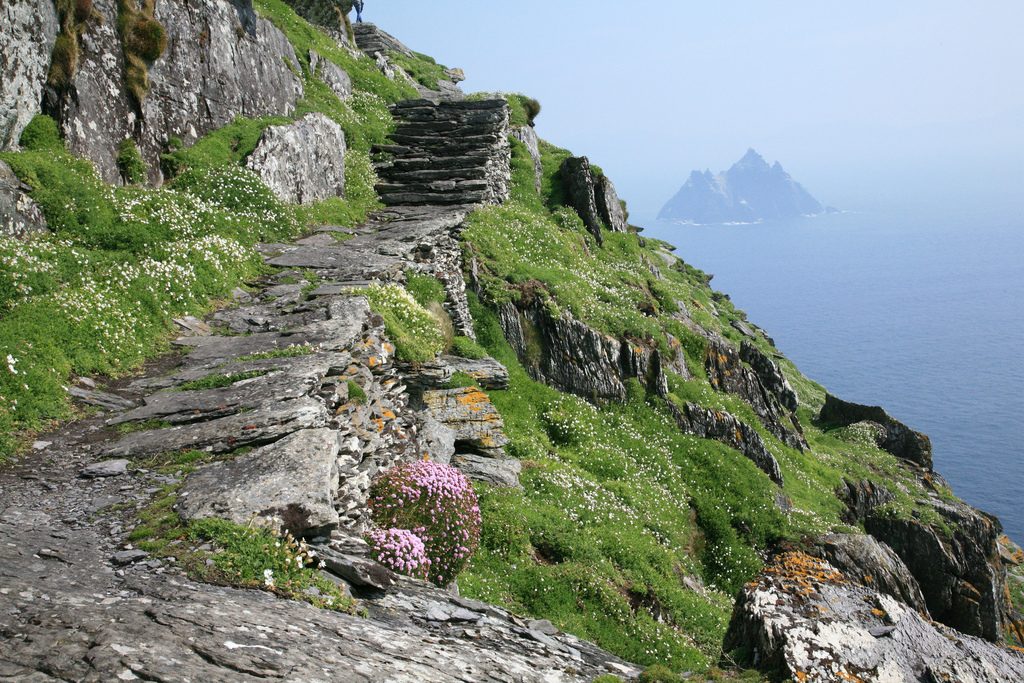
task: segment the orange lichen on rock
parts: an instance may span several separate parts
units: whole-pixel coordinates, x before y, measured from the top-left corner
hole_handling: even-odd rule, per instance
[[[781,581],[785,590],[805,596],[816,592],[816,585],[827,584],[842,584],[846,582],[842,574],[823,561],[800,551],[793,551],[784,553],[776,557],[772,564],[765,568],[764,573]]]

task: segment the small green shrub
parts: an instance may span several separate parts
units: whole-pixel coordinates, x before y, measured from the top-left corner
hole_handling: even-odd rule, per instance
[[[640,683],[677,683],[681,680],[679,676],[666,666],[656,664],[650,666],[643,671],[639,678]]]
[[[124,183],[133,185],[145,183],[147,177],[147,170],[146,165],[137,146],[131,138],[122,141],[119,147],[116,163]]]
[[[50,68],[48,76],[48,84],[56,88],[65,88],[70,84],[78,68],[79,50],[77,35],[68,33],[62,33],[57,36],[52,53]]]
[[[372,310],[383,317],[387,333],[396,346],[398,359],[414,362],[424,362],[434,359],[445,347],[445,339],[436,318],[403,288],[392,284],[370,286],[364,293],[369,299]]]
[[[405,288],[421,306],[427,307],[432,303],[444,303],[446,299],[446,295],[443,284],[433,276],[424,274],[410,272],[407,274]]]
[[[22,133],[19,143],[22,148],[29,151],[64,150],[64,143],[55,120],[46,115],[39,114],[33,117]]]
[[[349,400],[358,403],[363,403],[367,400],[367,395],[364,389],[359,384],[352,380],[348,380],[347,387]]]

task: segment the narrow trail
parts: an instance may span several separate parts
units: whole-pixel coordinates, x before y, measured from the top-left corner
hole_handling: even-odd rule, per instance
[[[637,673],[622,661],[545,623],[522,620],[507,612],[410,579],[385,575],[368,561],[360,533],[366,526],[366,491],[375,472],[438,447],[431,441],[439,420],[463,444],[480,427],[423,406],[444,406],[452,391],[438,387],[460,361],[442,358],[430,368],[436,384],[397,363],[380,318],[371,312],[366,298],[351,292],[374,282],[401,281],[408,270],[432,273],[445,284],[448,310],[459,333],[472,334],[461,271],[457,231],[474,203],[501,200],[507,193],[507,111],[503,102],[434,104],[421,101],[395,107],[400,127],[381,175],[389,208],[351,231],[327,226],[292,244],[261,245],[266,262],[280,269],[251,294],[237,293],[236,304],[203,320],[185,319],[177,352],[152,362],[141,375],[99,388],[77,384],[76,397],[99,412],[39,438],[36,449],[0,472],[0,680],[297,681],[555,681],[588,680],[601,673]],[[282,526],[313,536],[329,570],[359,599],[366,617],[323,610],[256,590],[241,590],[194,582],[170,560],[152,558],[127,543],[140,509],[167,486],[181,484],[178,507],[187,515],[214,507],[220,516],[241,520],[277,515]],[[227,455],[245,446],[255,450],[208,466],[206,476],[162,473],[148,464],[153,456],[186,449]],[[499,449],[468,454],[467,475],[486,458],[492,470],[504,460]],[[500,384],[504,368],[493,362],[477,369],[483,381]],[[427,150],[445,168],[408,171]],[[202,382],[213,376],[241,378],[226,387]],[[351,381],[360,386],[366,398],[351,400]],[[440,131],[451,144],[451,156],[438,146]]]

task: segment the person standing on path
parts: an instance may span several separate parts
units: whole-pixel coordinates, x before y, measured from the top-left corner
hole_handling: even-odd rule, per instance
[[[353,0],[353,6],[356,11],[357,17],[357,23],[362,23],[362,12],[364,8],[364,0]]]

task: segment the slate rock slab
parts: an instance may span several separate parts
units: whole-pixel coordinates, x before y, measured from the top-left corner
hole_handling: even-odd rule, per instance
[[[329,429],[309,429],[300,431],[242,457],[209,465],[195,472],[186,479],[179,497],[178,512],[187,521],[206,518],[221,518],[243,525],[253,523],[280,533],[288,531],[297,537],[320,534],[338,526],[338,516],[334,506],[334,498],[339,486],[337,459],[339,446],[337,433]]]

